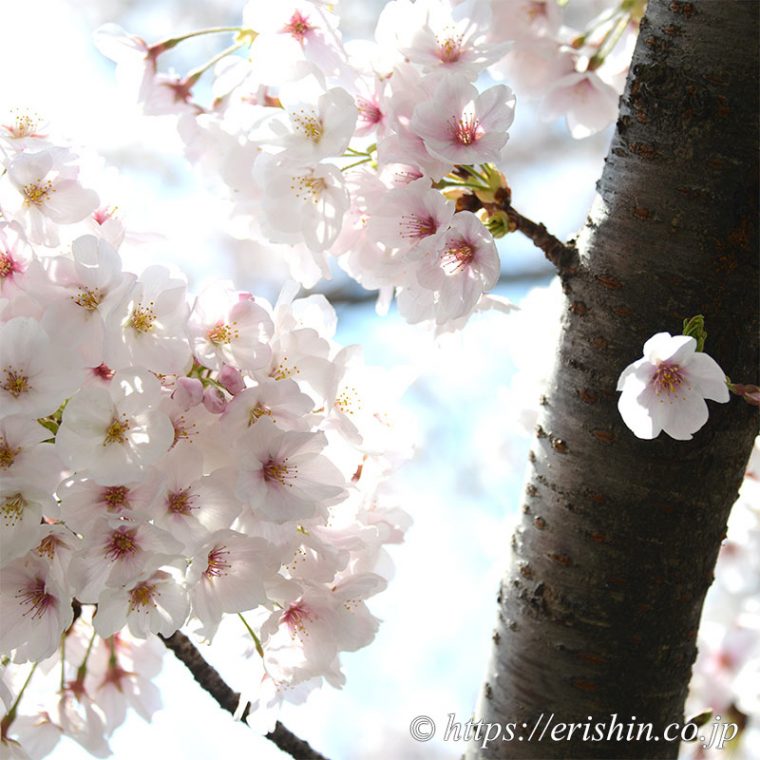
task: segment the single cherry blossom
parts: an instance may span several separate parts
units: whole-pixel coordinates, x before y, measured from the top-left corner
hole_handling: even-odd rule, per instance
[[[444,77],[437,86],[432,99],[421,103],[415,108],[411,121],[411,128],[422,139],[427,150],[436,158],[456,164],[500,163],[501,151],[508,139],[508,129],[513,122],[515,98],[507,85],[496,85],[480,93],[462,74]]]
[[[124,370],[117,373],[107,387],[90,387],[81,389],[68,403],[55,442],[56,449],[63,460],[74,469],[104,485],[118,485],[138,475],[149,465],[157,461],[172,446],[174,431],[169,417],[158,409],[161,398],[160,385],[154,376],[144,370]]]
[[[681,335],[672,336],[666,332],[655,334],[644,345],[644,357],[625,368],[618,381],[617,390],[622,391],[617,406],[625,423],[638,438],[654,439],[663,431],[677,440],[689,440],[708,420],[708,409],[705,398],[722,403],[730,401],[725,374],[713,358],[704,353],[696,351],[697,343],[693,337]]]

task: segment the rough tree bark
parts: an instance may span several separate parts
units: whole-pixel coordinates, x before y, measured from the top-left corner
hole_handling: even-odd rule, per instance
[[[574,274],[564,278],[567,306],[555,369],[532,450],[521,523],[512,539],[513,561],[500,587],[491,663],[475,719],[517,723],[525,738],[540,714],[565,722],[610,719],[651,721],[658,733],[669,723],[682,721],[700,614],[725,527],[758,427],[758,411],[736,398],[724,406],[710,402],[710,420],[691,442],[638,440],[625,428],[617,411],[616,379],[623,368],[640,356],[643,342],[658,331],[680,332],[683,318],[704,313],[708,334],[706,349],[735,382],[758,383],[758,77],[758,3],[738,0],[650,0],[638,40],[617,126],[591,216],[579,240],[580,257]],[[677,742],[588,742],[578,733],[568,740],[494,742],[486,751],[472,743],[468,756],[490,758],[663,758],[677,755]]]

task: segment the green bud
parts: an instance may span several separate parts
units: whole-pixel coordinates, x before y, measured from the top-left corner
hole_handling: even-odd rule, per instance
[[[514,227],[510,221],[508,215],[503,211],[496,211],[485,220],[485,225],[494,238],[502,238],[510,232],[514,231]]]
[[[690,318],[685,319],[683,323],[683,334],[692,337],[696,340],[697,344],[696,350],[700,352],[703,351],[707,335],[705,328],[703,315],[700,314]]]

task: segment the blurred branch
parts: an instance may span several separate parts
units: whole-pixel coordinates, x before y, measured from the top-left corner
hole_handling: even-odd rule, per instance
[[[377,299],[378,291],[374,290],[360,290],[352,285],[325,290],[312,289],[304,291],[304,295],[319,293],[323,295],[334,305],[360,305],[373,302]],[[510,274],[502,274],[495,287],[504,285],[528,282],[546,279],[556,273],[552,267],[546,266],[540,266],[532,269]]]
[[[240,694],[231,689],[215,669],[205,661],[192,642],[179,630],[168,637],[158,636],[163,642],[188,669],[201,687],[213,697],[220,707],[234,715],[239,705]],[[309,744],[291,732],[278,721],[273,730],[264,736],[271,741],[280,749],[298,760],[326,760],[324,756],[312,749]],[[240,719],[244,721],[249,712],[250,704],[245,707]]]

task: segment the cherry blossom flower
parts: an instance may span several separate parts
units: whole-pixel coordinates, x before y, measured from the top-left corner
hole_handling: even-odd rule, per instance
[[[257,162],[253,172],[263,191],[261,210],[262,231],[272,242],[293,243],[304,242],[309,249],[318,252],[329,248],[337,237],[341,229],[343,217],[349,206],[349,199],[341,173],[335,166],[324,164],[298,166],[277,158],[263,155]]]
[[[419,257],[436,246],[445,233],[454,215],[454,206],[445,200],[441,193],[431,188],[430,179],[422,177],[403,187],[393,189],[376,202],[369,205],[368,235],[391,248],[398,248],[406,251],[413,250]]]
[[[116,517],[128,520],[145,519],[148,515],[149,507],[155,495],[155,487],[150,480],[150,469],[142,474],[147,477],[145,481],[132,481],[126,480],[114,485],[101,485],[95,481],[84,477],[75,477],[67,479],[58,486],[57,493],[61,506],[61,517],[68,527],[84,535],[100,517]]]
[[[255,425],[263,418],[270,418],[281,430],[301,430],[306,427],[304,417],[315,408],[313,400],[299,390],[298,384],[293,380],[288,378],[276,380],[268,378],[238,393],[227,406],[220,422],[226,433],[236,438]]]
[[[129,707],[147,721],[151,721],[153,715],[161,706],[161,698],[158,688],[151,680],[161,669],[163,646],[156,638],[134,639],[125,630],[107,639],[97,641],[90,660],[95,682],[93,694],[106,720],[106,729],[109,734],[125,721]]]
[[[708,410],[705,398],[722,403],[730,401],[725,374],[713,358],[704,353],[696,351],[696,339],[682,335],[671,336],[667,331],[655,335],[644,344],[644,356],[623,370],[616,389],[622,392],[617,406],[625,423],[638,438],[654,439],[663,431],[677,440],[689,440],[708,420]]]
[[[103,591],[98,601],[97,613],[94,618],[94,626],[99,635],[106,638],[121,630],[126,623],[132,636],[145,639],[151,634],[160,634],[168,637],[184,624],[189,612],[189,602],[187,593],[170,572],[158,570],[122,588],[110,588]]]
[[[157,408],[161,398],[161,388],[156,378],[144,370],[124,370],[115,374],[113,379],[106,388],[93,386],[80,390],[67,404],[56,438],[56,449],[63,460],[80,473],[92,478],[102,485],[118,485],[140,474],[144,468],[158,460],[170,447],[174,438],[174,429],[167,415]]]
[[[28,555],[17,559],[5,566],[0,574],[0,652],[15,650],[14,662],[43,660],[55,652],[59,645],[61,633],[71,624],[73,617],[70,593],[51,575],[46,562]]]
[[[295,81],[316,70],[325,74],[336,75],[342,66],[342,54],[337,17],[323,6],[304,0],[278,0],[277,4],[266,0],[249,0],[243,11],[243,24],[257,32],[257,36],[253,42],[250,55],[253,79],[265,85],[277,86],[289,81]]]
[[[153,516],[155,524],[166,530],[183,543],[186,549],[192,553],[200,542],[206,539],[209,533],[230,527],[241,511],[242,505],[233,492],[233,477],[231,472],[217,471],[208,475],[203,474],[203,456],[200,450],[188,447],[174,449],[163,459],[160,472],[156,472],[146,485],[154,494],[150,512]]]
[[[189,310],[186,300],[186,283],[182,280],[171,277],[169,270],[161,266],[155,265],[147,268],[119,307],[114,309],[106,324],[106,342],[105,361],[108,366],[116,370],[135,365],[145,367],[154,372],[167,373],[182,371],[189,367],[191,352],[185,329]]]
[[[23,282],[32,256],[32,252],[21,227],[17,222],[0,222],[0,297],[9,298],[18,293],[19,289],[23,290]]]
[[[105,587],[118,588],[130,583],[171,561],[183,546],[167,532],[147,522],[134,522],[102,517],[91,526],[85,537],[83,547],[72,560],[70,567],[70,578],[79,599],[84,602],[95,602]]]
[[[21,414],[36,418],[43,417],[56,411],[63,401],[76,390],[84,376],[83,363],[74,353],[67,351],[64,342],[53,340],[58,334],[49,335],[35,319],[28,317],[16,317],[0,325],[0,418],[8,415]]]
[[[439,325],[455,320],[471,312],[484,292],[490,290],[498,281],[500,266],[498,254],[492,236],[473,213],[465,211],[456,215],[435,255],[424,262],[417,273],[418,284],[408,286],[399,294],[399,309],[413,322],[433,316]]]
[[[261,369],[271,361],[271,351],[267,343],[273,331],[273,325],[269,314],[250,297],[238,293],[222,283],[216,283],[203,290],[198,297],[189,318],[189,330],[194,354],[200,363],[209,368],[220,370],[225,363],[241,369],[252,370]]]
[[[593,71],[571,73],[557,80],[543,98],[541,109],[542,117],[549,120],[565,115],[572,136],[577,139],[589,136],[603,129],[617,117],[619,93],[612,86],[606,83]]]
[[[77,178],[80,169],[74,164],[75,155],[65,148],[50,148],[33,153],[22,153],[11,160],[7,168],[9,185],[5,185],[0,199],[5,213],[22,224],[30,241],[54,247],[59,242],[58,225],[80,222],[98,206],[98,197],[94,191],[82,187]]]
[[[279,523],[309,518],[327,505],[337,503],[346,497],[345,482],[337,468],[322,453],[327,443],[323,433],[280,431],[269,418],[263,418],[239,440],[239,474],[237,484],[237,496],[248,503],[257,515],[266,520]]]
[[[481,93],[462,75],[450,75],[440,81],[431,100],[420,104],[415,108],[411,122],[411,129],[421,137],[428,151],[436,158],[456,164],[500,163],[501,151],[508,139],[508,129],[513,122],[515,98],[507,85],[496,85]]]
[[[201,634],[210,640],[215,634],[223,613],[241,612],[252,609],[265,602],[267,598],[264,583],[276,573],[280,566],[279,554],[272,545],[262,539],[248,536],[232,530],[221,530],[213,533],[193,557],[187,577],[192,607],[192,614],[202,622]]]
[[[385,579],[370,573],[343,578],[328,589],[307,582],[302,595],[271,615],[262,627],[261,633],[265,651],[265,667],[272,678],[279,682],[298,682],[322,674],[335,685],[341,685],[344,679],[336,661],[339,651],[354,651],[366,645],[374,638],[379,622],[367,609],[364,600],[386,587]]]
[[[66,295],[55,300],[45,312],[42,324],[49,329],[56,328],[76,337],[76,344],[88,366],[98,366],[103,361],[105,321],[111,312],[123,299],[135,281],[134,275],[122,274],[120,257],[108,243],[89,234],[76,239],[72,244],[73,261],[58,259],[54,274],[55,282]]]
[[[302,88],[287,90],[279,96],[286,111],[277,113],[263,123],[261,135],[254,133],[254,139],[258,137],[262,144],[282,149],[289,162],[309,164],[331,157],[339,157],[344,153],[354,132],[357,118],[357,109],[351,96],[342,88],[333,88],[315,97],[307,92],[301,97]]]
[[[444,73],[457,72],[473,80],[488,65],[500,57],[504,51],[504,45],[488,40],[491,17],[491,3],[483,0],[465,0],[456,4],[443,0],[418,0],[414,3],[404,0],[395,0],[385,5],[377,24],[376,37],[380,43],[394,46],[409,60],[422,66],[424,70]]]

